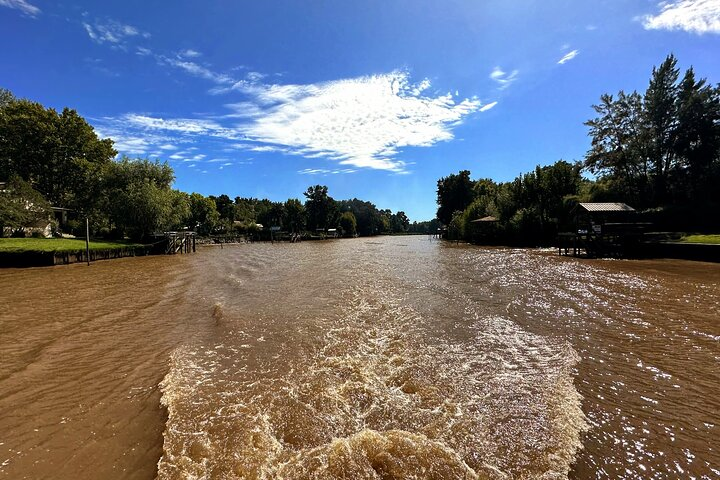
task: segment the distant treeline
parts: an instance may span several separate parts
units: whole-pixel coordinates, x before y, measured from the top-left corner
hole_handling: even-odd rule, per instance
[[[265,228],[276,226],[293,233],[314,232],[335,228],[344,236],[428,231],[431,222],[410,224],[405,213],[379,209],[372,203],[356,199],[336,201],[328,195],[327,187],[318,185],[307,188],[304,201],[289,199],[283,202],[237,197],[232,201],[227,195],[205,197],[197,193],[190,194],[171,188],[175,177],[169,164],[145,159],[115,158],[117,154],[111,139],[99,139],[91,126],[74,110],[66,108],[61,112],[46,108],[39,103],[14,97],[8,90],[0,89],[0,181],[6,185],[0,185],[0,234],[24,236],[28,227],[44,223],[53,217],[51,206],[70,210],[69,223],[63,227],[64,231],[84,234],[85,218],[89,218],[92,234],[103,237],[146,240],[155,232],[185,229],[195,230],[204,235],[231,235],[257,232],[261,223]]]
[[[562,161],[519,176],[511,182],[497,183],[489,179],[471,180],[469,171],[462,171],[439,180],[437,189],[438,219],[449,228],[448,236],[477,242],[528,245],[551,244],[558,231],[572,230],[572,210],[578,202],[624,202],[642,212],[639,219],[653,223],[655,230],[720,232],[720,90],[720,85],[709,85],[706,79],[697,80],[691,67],[681,77],[675,57],[670,54],[660,66],[653,69],[648,88],[643,94],[636,92],[601,95],[599,105],[592,106],[599,116],[586,122],[592,144],[583,162],[570,163]],[[494,217],[497,221],[472,222],[485,217]],[[583,178],[582,172],[589,172],[595,179]]]
[[[384,233],[407,233],[419,228],[417,223],[410,224],[408,217],[401,211],[394,213],[388,209],[380,210],[370,202],[357,199],[345,200],[335,200],[329,195],[327,186],[317,185],[309,187],[304,193],[305,202],[292,198],[284,202],[275,202],[265,199],[235,197],[234,201],[225,195],[207,197],[206,202],[208,213],[198,221],[198,230],[204,234],[215,232],[240,233],[255,232],[259,227],[280,226],[284,231],[296,233],[324,231],[328,229],[337,229],[342,236],[369,236]]]

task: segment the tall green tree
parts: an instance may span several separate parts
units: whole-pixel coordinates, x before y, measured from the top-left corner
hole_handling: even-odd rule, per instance
[[[678,124],[677,111],[678,84],[679,71],[676,65],[677,61],[673,55],[669,55],[659,67],[654,67],[648,88],[645,93],[644,100],[644,114],[647,131],[647,145],[650,162],[650,171],[653,182],[654,203],[658,205],[664,204],[667,200],[668,178],[672,168],[676,166],[676,152],[675,148]]]
[[[693,68],[688,68],[681,80],[676,58],[671,54],[657,67],[653,68],[648,87],[643,96],[634,92],[628,95],[621,91],[616,98],[606,94],[601,97],[601,103],[594,107],[599,116],[587,122],[592,145],[585,158],[585,168],[599,176],[598,181],[586,189],[593,199],[625,201],[638,208],[661,207],[659,211],[684,210],[685,214],[678,213],[668,225],[682,223],[687,225],[688,214],[697,219],[708,217],[720,197],[714,185],[720,180],[720,86],[710,86],[705,79],[697,80]]]
[[[104,180],[104,204],[102,210],[108,214],[109,225],[118,231],[120,235],[127,235],[135,239],[144,240],[155,232],[183,227],[191,213],[188,200],[170,187],[174,179],[172,168],[166,163],[155,162],[148,160],[134,160],[124,157],[120,161],[112,162],[106,170]]]
[[[584,165],[591,173],[611,178],[614,189],[626,200],[636,205],[641,206],[648,201],[649,183],[649,148],[647,144],[647,131],[642,96],[635,92],[630,94],[620,91],[616,98],[607,94],[601,95],[600,104],[592,106],[599,116],[584,123],[589,127],[589,134],[591,138],[591,147],[586,155]]]
[[[302,203],[297,199],[289,199],[285,202],[284,209],[284,214],[285,216],[283,222],[284,226],[292,232],[297,233],[301,232],[305,227],[305,209]]]
[[[336,203],[338,211],[342,213],[347,211],[352,212],[356,219],[357,225],[357,233],[361,236],[368,236],[375,235],[384,231],[384,223],[382,214],[373,203],[355,198],[349,200],[342,200]]]
[[[263,223],[270,226],[282,227],[286,215],[284,202],[271,202],[270,208],[267,210],[266,214],[263,219]]]
[[[708,85],[705,79],[696,80],[694,71],[691,67],[686,72],[679,86],[677,103],[677,131],[674,148],[680,160],[678,175],[685,177],[685,181],[677,181],[680,192],[676,192],[676,196],[697,203],[720,200],[720,195],[716,186],[720,178],[720,86],[714,88]]]
[[[25,100],[9,100],[0,107],[0,178],[7,178],[16,174],[29,183],[54,205],[83,211],[90,210],[96,197],[99,176],[106,165],[110,163],[117,153],[113,148],[113,142],[109,139],[99,139],[91,126],[74,110],[66,108],[59,114],[53,109],[46,109],[38,103]]]
[[[307,225],[310,230],[325,229],[330,226],[330,222],[335,213],[335,202],[328,194],[328,190],[327,186],[316,185],[308,188],[304,195],[306,197],[305,208],[307,219]]]
[[[456,174],[452,174],[447,177],[441,178],[437,183],[437,205],[438,203],[437,217],[443,224],[448,225],[452,219],[454,212],[458,211],[463,212],[472,202],[474,198],[473,188],[474,184],[470,179],[470,173],[467,169]]]
[[[235,216],[236,220],[241,222],[246,225],[252,224],[256,223],[257,219],[255,208],[255,204],[258,202],[257,199],[249,198],[236,197],[234,201],[235,211]]]
[[[188,198],[190,213],[188,221],[188,227],[195,230],[201,235],[207,235],[211,234],[219,223],[220,217],[214,201],[198,193],[191,193]]]
[[[339,218],[339,226],[342,230],[343,236],[348,237],[353,237],[356,235],[357,227],[357,222],[353,212],[347,211],[341,214]]]
[[[392,233],[404,233],[408,231],[410,223],[408,218],[404,211],[399,211],[396,213],[391,215],[390,219],[391,229]]]
[[[226,194],[222,194],[216,197],[212,196],[209,197],[215,202],[217,211],[218,211],[221,219],[230,224],[236,220],[236,210],[234,202]]]

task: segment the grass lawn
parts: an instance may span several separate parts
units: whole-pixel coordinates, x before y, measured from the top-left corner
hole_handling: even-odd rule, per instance
[[[720,234],[713,234],[709,235],[687,235],[683,237],[679,240],[680,242],[691,243],[720,244]]]
[[[48,239],[36,238],[0,238],[0,252],[61,252],[85,250],[85,241],[80,239],[66,239],[52,238]],[[115,242],[109,241],[96,241],[90,240],[90,250],[102,250],[141,246],[141,244],[119,241]]]

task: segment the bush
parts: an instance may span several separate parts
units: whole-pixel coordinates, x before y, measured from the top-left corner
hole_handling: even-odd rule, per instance
[[[79,236],[85,236],[85,227],[84,222],[80,222],[80,221],[75,219],[67,220],[66,228],[72,235]]]

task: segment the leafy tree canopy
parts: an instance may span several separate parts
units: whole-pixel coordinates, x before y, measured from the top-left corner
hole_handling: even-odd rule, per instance
[[[105,166],[110,163],[117,153],[113,148],[113,142],[109,139],[99,139],[91,126],[74,110],[66,108],[60,113],[31,101],[14,99],[11,94],[3,93],[0,103],[0,179],[7,179],[16,174],[35,188],[53,205],[76,209],[87,209],[87,203],[94,200],[92,187]]]
[[[455,211],[462,211],[473,201],[474,197],[473,187],[475,183],[470,180],[470,173],[467,169],[456,174],[452,174],[447,177],[441,178],[437,183],[437,202],[438,204],[437,217],[443,224],[449,224]]]

